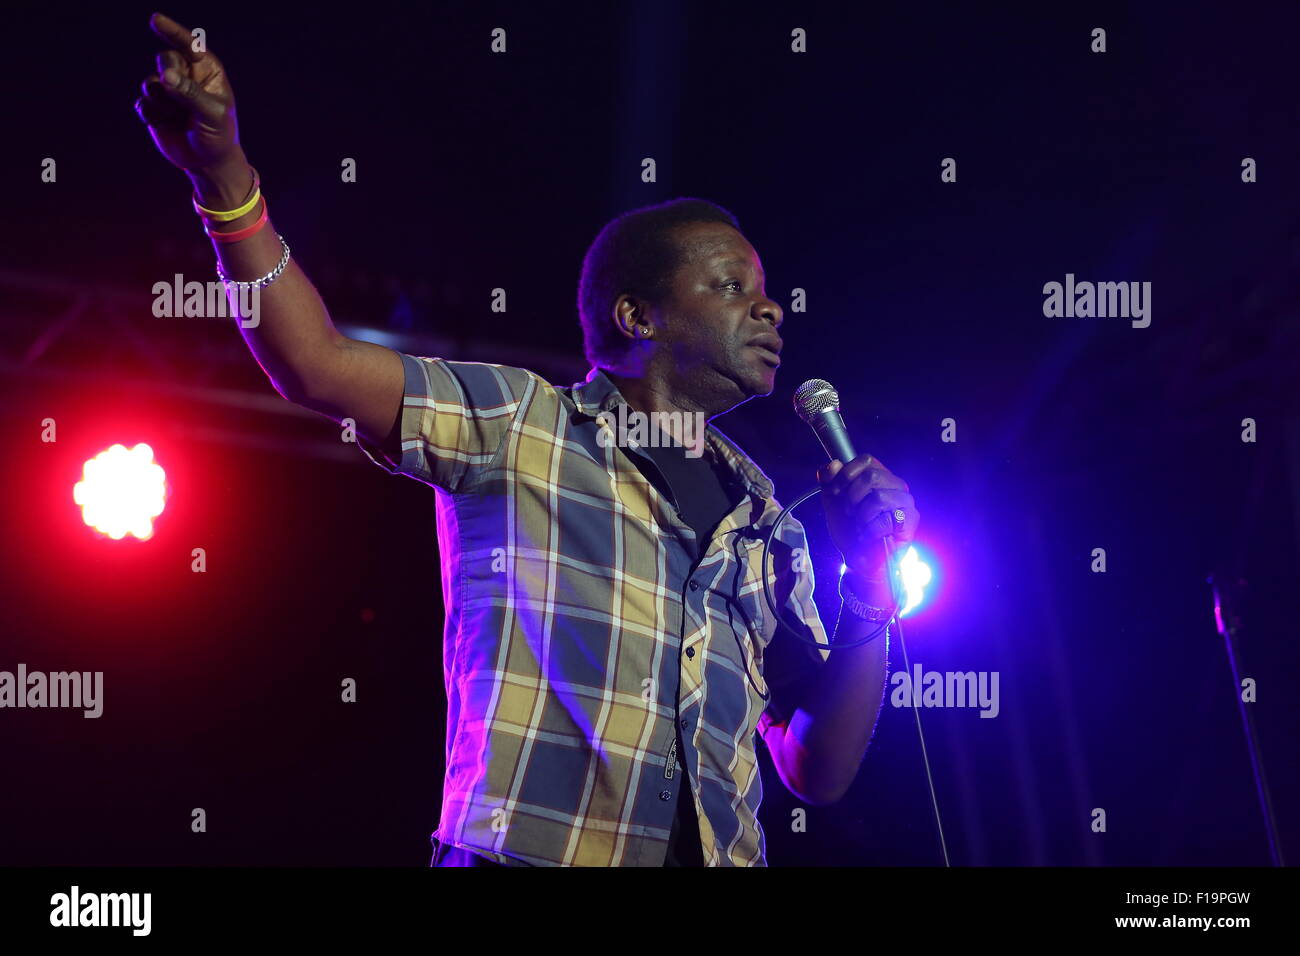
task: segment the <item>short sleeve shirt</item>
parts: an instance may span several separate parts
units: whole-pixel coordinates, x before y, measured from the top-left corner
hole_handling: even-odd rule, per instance
[[[763,795],[754,739],[789,718],[799,689],[827,657],[828,638],[813,602],[814,579],[802,525],[788,518],[776,534],[768,569],[761,568],[762,540],[781,509],[767,476],[712,424],[704,443],[739,488],[735,504],[703,542],[635,459],[644,453],[618,440],[609,416],[627,403],[599,369],[571,387],[556,387],[524,368],[403,355],[405,380],[399,462],[363,440],[362,451],[387,471],[408,475],[435,488],[444,610],[443,665],[448,708],[445,791],[436,839],[506,865],[662,866],[682,788],[690,787],[706,866],[765,866],[765,839],[756,815]],[[810,644],[780,632],[762,592],[768,576],[786,620],[797,624]]]

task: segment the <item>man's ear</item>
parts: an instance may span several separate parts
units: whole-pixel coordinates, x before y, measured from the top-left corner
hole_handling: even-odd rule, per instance
[[[633,341],[648,341],[654,337],[654,329],[648,318],[648,311],[644,302],[632,295],[624,294],[619,296],[614,305],[614,322],[621,335]]]

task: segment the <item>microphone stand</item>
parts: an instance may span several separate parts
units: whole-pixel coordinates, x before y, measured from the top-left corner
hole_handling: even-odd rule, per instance
[[[1237,613],[1236,597],[1246,583],[1242,580],[1213,572],[1207,579],[1212,589],[1216,627],[1223,638],[1234,684],[1234,690],[1250,757],[1257,797],[1264,820],[1270,856],[1275,867],[1284,866],[1276,819],[1264,770],[1262,756],[1253,715],[1242,697],[1241,676],[1238,661],[1237,638],[1241,629],[1241,619]]]

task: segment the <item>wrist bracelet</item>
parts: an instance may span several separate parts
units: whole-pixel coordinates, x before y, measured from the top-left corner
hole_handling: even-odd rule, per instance
[[[255,207],[260,195],[260,177],[255,168],[250,165],[250,169],[253,173],[253,183],[249,198],[245,202],[235,209],[226,211],[211,210],[204,207],[198,202],[197,193],[192,197],[193,206],[198,214],[214,222],[228,222],[239,218],[251,211]]]
[[[281,275],[287,266],[290,256],[290,248],[283,238],[277,233],[277,238],[281,242],[283,249],[282,257],[276,267],[264,276],[258,279],[245,281],[230,280],[223,274],[219,259],[216,268],[218,279],[227,286],[248,287],[260,289],[268,285]]]
[[[882,608],[870,605],[860,599],[846,583],[846,576],[841,576],[839,584],[839,591],[845,606],[855,616],[863,620],[874,623],[882,623],[892,620],[897,610],[897,606],[890,608]]]
[[[206,234],[214,241],[224,243],[236,242],[250,237],[258,232],[268,222],[268,211],[265,197],[261,197],[262,205],[262,212],[256,222],[244,228],[228,232],[214,232],[205,222],[204,229]]]

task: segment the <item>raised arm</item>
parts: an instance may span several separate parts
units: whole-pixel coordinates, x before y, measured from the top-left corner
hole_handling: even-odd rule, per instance
[[[345,337],[336,329],[317,290],[291,257],[284,272],[260,292],[258,323],[238,323],[246,343],[278,392],[288,400],[338,420],[348,416],[356,421],[358,433],[392,452],[398,437],[395,426],[401,409],[404,377],[401,357],[391,349]],[[168,47],[157,58],[157,72],[146,78],[136,109],[162,155],[189,176],[199,203],[210,210],[238,209],[252,194],[253,173],[239,141],[233,93],[224,66],[212,52],[195,52],[190,31],[162,14],[154,14],[149,25]],[[251,237],[233,242],[213,242],[214,251],[227,278],[246,281],[268,274],[281,259],[283,250],[268,216],[268,223]],[[262,212],[262,203],[237,220],[212,226],[214,231],[233,232],[256,223]]]

